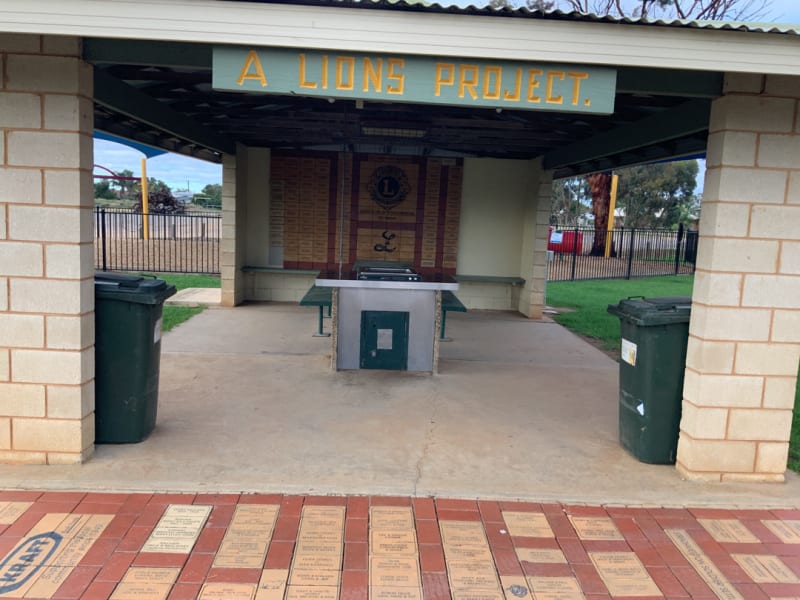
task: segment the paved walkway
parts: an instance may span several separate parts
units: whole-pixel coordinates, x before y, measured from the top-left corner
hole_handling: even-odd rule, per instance
[[[755,599],[800,597],[800,510],[655,509],[375,496],[334,496],[130,494],[0,491],[0,598],[108,599],[343,600],[546,600],[621,598],[688,598]]]

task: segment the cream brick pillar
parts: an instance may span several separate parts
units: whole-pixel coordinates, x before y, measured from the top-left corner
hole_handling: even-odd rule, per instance
[[[221,282],[221,302],[223,306],[235,306],[245,301],[245,277],[241,270],[244,265],[246,245],[246,214],[247,166],[247,148],[237,144],[237,154],[223,156],[222,225]]]
[[[526,280],[520,293],[518,311],[532,319],[542,319],[545,302],[545,293],[547,262],[546,252],[547,248],[549,219],[551,212],[552,184],[552,172],[543,170],[540,158],[530,162],[530,167],[526,209],[522,224],[523,230],[520,269],[520,276]]]
[[[0,462],[77,463],[92,454],[94,439],[94,345],[92,133],[93,120],[91,67],[80,60],[80,39],[0,34],[0,235]]]
[[[686,478],[719,481],[784,481],[800,348],[800,113],[800,78],[727,75],[724,96],[713,103],[707,155],[707,170],[700,228],[700,244],[694,289],[677,468]]]

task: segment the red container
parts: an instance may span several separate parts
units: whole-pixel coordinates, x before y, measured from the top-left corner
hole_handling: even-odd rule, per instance
[[[569,254],[575,253],[580,254],[582,250],[583,237],[583,233],[572,230],[556,231],[556,240],[553,240],[553,228],[549,227],[548,249],[557,253]]]

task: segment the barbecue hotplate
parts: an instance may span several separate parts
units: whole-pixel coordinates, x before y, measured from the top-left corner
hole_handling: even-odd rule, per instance
[[[412,269],[408,268],[382,267],[365,267],[358,272],[358,280],[389,281],[421,281],[421,276]]]

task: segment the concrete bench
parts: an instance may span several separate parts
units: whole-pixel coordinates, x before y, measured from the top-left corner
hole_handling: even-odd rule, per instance
[[[444,290],[442,293],[441,307],[442,311],[440,333],[440,341],[451,341],[445,336],[446,320],[446,316],[448,311],[467,312],[467,308],[465,306],[456,296],[452,291]]]
[[[520,277],[500,276],[468,275],[469,274],[455,274],[456,281],[463,282],[492,283],[496,283],[516,285],[525,285],[525,279]]]
[[[298,303],[302,306],[317,306],[319,310],[318,325],[318,331],[313,335],[316,337],[328,337],[332,334],[323,332],[324,307],[328,308],[328,317],[331,317],[332,295],[333,288],[329,287],[322,287],[313,285]]]

